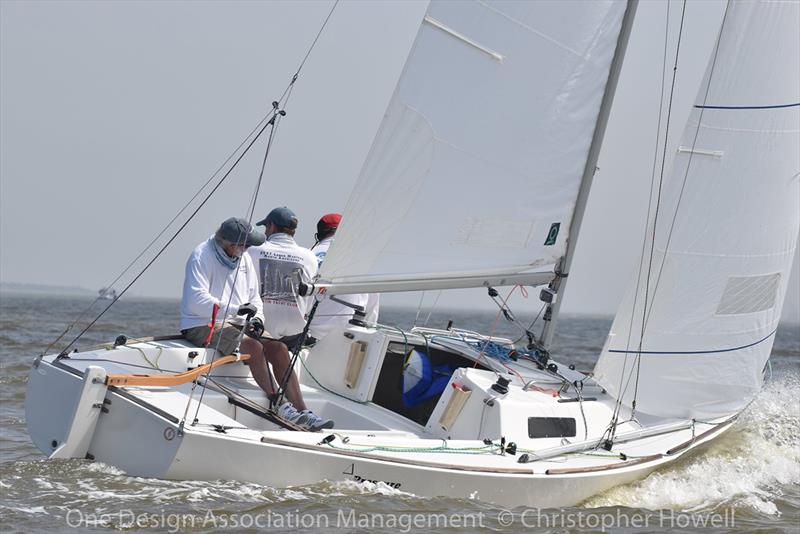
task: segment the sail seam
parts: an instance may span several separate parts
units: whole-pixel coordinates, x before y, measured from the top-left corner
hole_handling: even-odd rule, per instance
[[[793,255],[796,247],[792,246],[791,248],[780,251],[760,254],[719,254],[698,252],[670,250],[667,252],[664,248],[656,247],[656,250],[660,253],[671,256],[689,256],[700,257],[723,258],[769,258]]]
[[[581,59],[588,59],[585,54],[573,49],[565,44],[521,21],[516,19],[488,4],[479,0],[478,3],[484,7],[511,22],[551,43]]]
[[[703,129],[711,130],[744,133],[769,134],[793,134],[800,133],[800,129],[781,129],[777,130],[759,129],[735,128],[716,126],[706,123],[702,123],[698,125]],[[693,121],[692,126],[697,127],[697,123]]]
[[[736,351],[755,346],[767,340],[776,333],[777,328],[765,337],[755,342],[745,345],[737,347],[724,349],[697,351],[634,351],[618,349],[609,349],[608,352],[613,353],[632,354],[655,355],[663,355],[672,354],[683,355],[706,354],[723,353]]]

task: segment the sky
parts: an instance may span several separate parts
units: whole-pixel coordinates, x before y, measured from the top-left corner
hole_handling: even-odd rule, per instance
[[[328,1],[284,2],[98,2],[0,0],[0,281],[100,288],[109,284],[170,220],[255,125],[284,90],[333,4]],[[298,243],[313,245],[314,222],[324,213],[342,210],[378,127],[426,6],[423,1],[341,1],[296,83],[269,160],[255,216],[261,218],[274,206],[288,205],[299,215]],[[561,310],[568,313],[614,314],[633,270],[643,237],[649,182],[631,178],[651,173],[661,74],[666,4],[660,0],[640,3]],[[257,149],[237,170],[130,292],[141,296],[180,297],[185,259],[194,246],[209,236],[224,218],[246,214],[263,152]],[[724,2],[708,1],[688,3],[669,146],[674,147],[686,121],[721,20]],[[482,290],[458,290],[441,296],[440,307],[483,308],[494,306]],[[783,318],[800,321],[800,286],[796,258]],[[519,312],[538,311],[540,304],[533,293],[527,300],[517,296],[510,306]],[[681,4],[671,4],[670,43],[674,45]],[[420,294],[385,297],[385,303],[417,305]],[[433,304],[436,293],[425,294],[425,305]]]

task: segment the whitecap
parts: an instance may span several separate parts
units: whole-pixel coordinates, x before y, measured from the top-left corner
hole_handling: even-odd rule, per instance
[[[800,484],[800,413],[796,410],[800,403],[800,376],[794,373],[785,375],[767,385],[762,392],[728,432],[688,458],[656,472],[639,482],[615,488],[586,502],[587,507],[621,506],[688,511],[712,510],[724,506],[745,507],[766,515],[780,515],[774,499],[780,494],[779,488]]]
[[[35,507],[9,507],[6,509],[20,512],[31,515],[39,515],[43,514],[48,515],[48,513],[45,508],[46,507],[40,506]]]
[[[118,476],[126,474],[123,471],[111,465],[100,462],[93,462],[84,465],[84,469],[91,472]]]
[[[337,492],[341,495],[366,494],[377,494],[387,496],[413,496],[413,494],[408,493],[387,484],[381,481],[376,482],[364,481],[358,482],[350,479],[332,482],[327,496],[336,496]]]

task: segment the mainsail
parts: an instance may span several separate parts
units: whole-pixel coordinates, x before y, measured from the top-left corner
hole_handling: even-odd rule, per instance
[[[612,69],[628,4],[614,1],[560,2],[432,1],[429,6],[383,120],[344,213],[343,221],[317,280],[331,292],[344,293],[546,283],[552,279],[554,268],[566,251],[577,199],[593,147],[606,91],[613,90]]]
[[[649,248],[619,310],[594,374],[600,384],[629,407],[635,399],[637,411],[655,415],[704,418],[740,411],[760,389],[780,316],[800,226],[800,2],[731,2],[726,13],[714,53],[681,142],[655,230],[651,222],[647,236],[648,248],[654,241],[653,262],[649,263]]]

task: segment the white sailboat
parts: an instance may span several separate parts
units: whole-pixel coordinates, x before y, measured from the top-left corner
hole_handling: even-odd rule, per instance
[[[105,287],[98,290],[98,300],[116,300],[117,296],[116,290],[112,288],[105,288]]]
[[[638,479],[722,434],[759,391],[781,309],[799,227],[798,126],[800,115],[797,3],[733,2],[728,6],[718,41],[657,212],[650,224],[643,259],[592,377],[549,358],[548,350],[637,2],[431,2],[319,277],[300,285],[305,292],[335,294],[523,285],[543,287],[542,299],[549,303],[544,328],[523,347],[511,347],[510,341],[459,330],[415,329],[409,332],[370,324],[351,324],[302,352],[298,372],[307,404],[319,415],[336,419],[336,431],[316,433],[286,429],[266,410],[267,400],[237,356],[189,346],[178,336],[129,340],[76,353],[39,356],[31,371],[26,402],[28,428],[35,445],[52,458],[88,458],[114,465],[131,475],[172,479],[233,479],[275,486],[304,485],[325,479],[381,482],[418,495],[476,498],[505,505],[568,506],[613,486]],[[401,383],[405,363],[450,367],[447,386],[427,400],[409,407]],[[459,187],[459,202],[446,202],[451,189]],[[497,191],[507,192],[502,203],[493,200]]]

